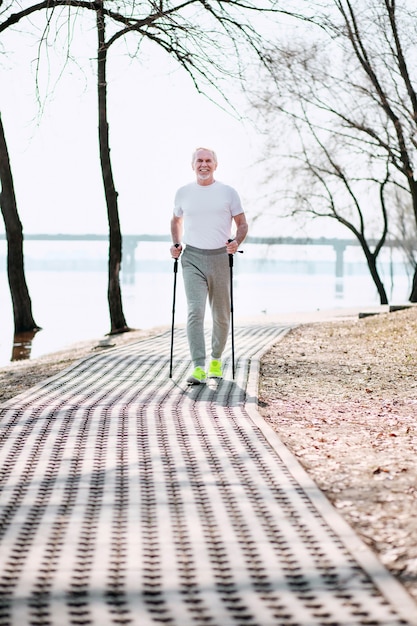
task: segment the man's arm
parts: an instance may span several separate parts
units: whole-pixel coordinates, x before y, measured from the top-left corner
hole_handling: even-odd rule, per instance
[[[182,252],[182,248],[181,243],[183,232],[183,218],[174,215],[171,220],[171,235],[173,243],[170,250],[172,258],[178,258]]]
[[[248,225],[246,219],[245,213],[241,213],[233,217],[236,225],[236,233],[235,237],[231,242],[227,244],[226,248],[228,254],[233,254],[237,252],[238,248],[243,241],[246,237],[248,230]]]
[[[248,225],[246,219],[245,213],[241,213],[234,217],[234,220],[237,228],[235,238],[236,243],[237,241],[238,247],[243,242],[247,235],[248,229]]]

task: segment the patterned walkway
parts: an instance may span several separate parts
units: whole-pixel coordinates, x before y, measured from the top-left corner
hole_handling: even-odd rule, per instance
[[[417,606],[346,525],[256,411],[258,356],[287,329],[283,327],[249,327],[236,329],[236,380],[230,381],[230,353],[226,362],[225,380],[190,389],[184,382],[191,363],[177,355],[189,355],[183,330],[175,332],[174,380],[169,380],[169,334],[95,354],[0,407],[0,491],[0,626],[138,625],[203,626],[396,626],[417,623]]]

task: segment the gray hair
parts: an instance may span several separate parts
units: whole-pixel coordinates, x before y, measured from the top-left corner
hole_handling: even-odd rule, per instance
[[[218,163],[217,158],[215,151],[210,148],[200,147],[199,147],[195,149],[192,155],[192,164],[194,164],[197,152],[201,150],[205,150],[211,153],[214,161],[216,164]]]

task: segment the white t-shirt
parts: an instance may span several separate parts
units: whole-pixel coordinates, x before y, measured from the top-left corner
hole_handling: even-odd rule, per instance
[[[175,198],[174,215],[178,217],[184,217],[184,242],[194,247],[205,249],[217,249],[226,245],[227,240],[231,238],[231,227],[233,217],[244,212],[239,196],[235,189],[223,183],[216,181],[206,186],[194,182],[181,187],[177,192]]]

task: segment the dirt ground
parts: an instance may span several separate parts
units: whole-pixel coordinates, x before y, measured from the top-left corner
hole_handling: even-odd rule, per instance
[[[293,329],[265,355],[262,361],[259,396],[261,413],[327,496],[364,541],[377,553],[384,564],[408,589],[417,600],[417,379],[417,309],[413,308],[359,319],[304,325]]]
[[[388,569],[407,587],[417,600],[417,423],[417,307],[368,317],[300,325],[288,333],[262,358],[259,395],[259,410],[315,481],[359,535],[379,556]],[[34,360],[17,362],[0,369],[0,403],[67,367],[75,360],[96,350],[102,350],[97,341],[83,343],[64,351]],[[121,345],[160,332],[156,329],[152,331],[138,331],[112,337],[110,344]]]

